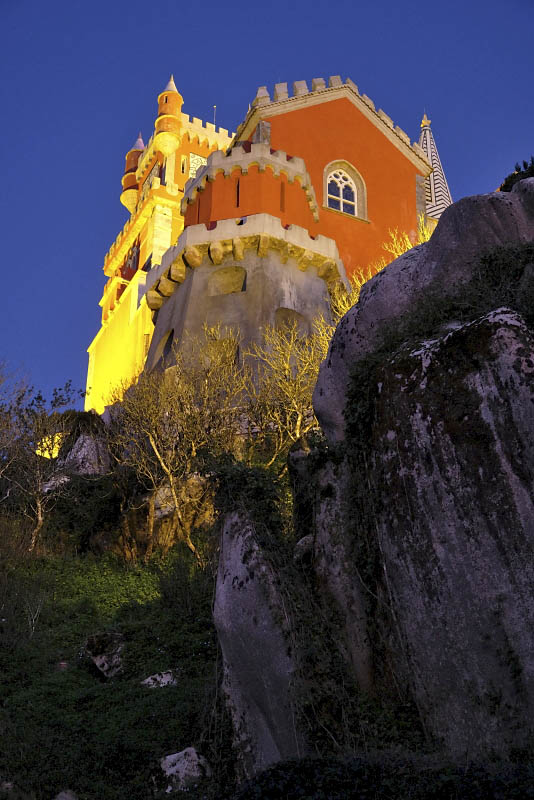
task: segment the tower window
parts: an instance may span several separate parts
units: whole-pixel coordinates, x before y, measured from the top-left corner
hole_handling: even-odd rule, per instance
[[[240,205],[240,180],[238,177],[236,180],[236,207],[238,208]]]
[[[164,101],[164,103],[167,103],[168,102],[168,98],[169,97],[165,96]]]
[[[361,219],[367,219],[367,210],[366,187],[362,177],[354,167],[345,161],[334,161],[326,166],[324,172],[324,205],[328,208]]]

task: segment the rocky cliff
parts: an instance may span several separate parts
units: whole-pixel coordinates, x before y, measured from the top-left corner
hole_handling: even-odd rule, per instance
[[[360,696],[412,703],[428,745],[455,759],[532,756],[534,733],[534,178],[517,183],[513,191],[463,199],[446,210],[430,242],[402,256],[364,286],[359,303],[340,322],[321,372],[314,397],[316,412],[329,442],[318,450],[306,448],[291,455],[291,470],[296,490],[296,522],[303,540],[294,556],[306,578],[299,590],[313,587],[314,599],[336,627],[335,644],[348,680],[353,680]],[[257,670],[276,663],[284,687],[279,693],[284,723],[270,721],[279,731],[291,731],[292,699],[306,641],[302,635],[288,657],[286,630],[260,644],[239,597],[250,595],[233,591],[234,610],[219,611],[243,569],[232,556],[226,550],[218,581],[218,625],[222,633],[227,685],[257,684]],[[281,741],[255,758],[258,765],[296,754],[298,719],[286,746]],[[283,625],[314,628],[297,604]],[[271,627],[277,620],[271,591],[264,595]],[[249,643],[247,658],[239,656],[237,641]],[[351,724],[365,727],[369,720],[356,715]],[[239,625],[222,624],[234,612]],[[284,595],[279,575],[271,584]],[[252,727],[255,718],[240,706]],[[248,548],[254,560],[261,560],[257,550]]]

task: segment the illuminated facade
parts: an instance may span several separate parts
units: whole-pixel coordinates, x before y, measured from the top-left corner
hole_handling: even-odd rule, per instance
[[[384,257],[382,245],[395,227],[415,238],[420,213],[438,216],[451,199],[427,205],[428,191],[446,183],[433,139],[425,131],[418,145],[349,80],[334,76],[328,80],[296,81],[291,96],[286,83],[276,84],[272,99],[266,87],[261,87],[234,138],[181,114],[182,99],[172,81],[159,96],[155,133],[146,148],[140,139],[127,155],[121,200],[133,215],[105,258],[104,270],[109,279],[103,295],[103,327],[91,345],[86,407],[102,411],[112,386],[129,381],[144,368],[151,369],[165,361],[186,332],[199,333],[205,323],[238,326],[246,342],[254,339],[262,325],[295,319],[307,331],[315,314],[328,311],[328,289],[334,283]],[[429,184],[434,167],[436,180]]]
[[[102,325],[88,349],[89,361],[85,407],[101,413],[116,389],[131,382],[143,368],[154,329],[151,312],[143,298],[147,274],[161,263],[162,255],[178,238],[183,229],[183,218],[180,209],[185,184],[206,161],[209,154],[220,148],[227,148],[231,140],[227,130],[188,116],[181,111],[183,100],[172,78],[158,98],[158,113],[153,134],[145,147],[141,134],[127,155],[120,199],[131,215],[106,255],[103,270],[108,279],[100,303],[102,310]]]

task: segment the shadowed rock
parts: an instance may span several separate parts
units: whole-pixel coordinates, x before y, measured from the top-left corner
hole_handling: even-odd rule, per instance
[[[244,774],[248,776],[282,759],[301,755],[303,750],[302,738],[297,730],[291,692],[291,683],[295,667],[290,651],[288,636],[289,621],[276,576],[257,542],[253,524],[245,515],[233,513],[227,516],[223,530],[214,609],[214,617],[224,660],[224,688],[233,723],[235,740]]]

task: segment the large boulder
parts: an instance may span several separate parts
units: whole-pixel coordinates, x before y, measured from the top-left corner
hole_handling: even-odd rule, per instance
[[[290,622],[277,577],[257,540],[253,522],[246,514],[232,513],[226,516],[223,528],[214,609],[214,618],[223,657],[224,669],[223,686],[233,723],[235,743],[244,775],[249,776],[280,760],[301,755],[304,749],[302,736],[297,729],[292,691],[292,682],[295,666],[289,640]]]
[[[394,656],[401,670],[409,669],[414,697],[427,728],[453,757],[507,756],[533,745],[534,733],[534,336],[517,313],[501,308],[414,349],[406,348],[384,364],[377,377],[380,386],[369,443],[368,497],[382,579],[386,581],[400,640]]]
[[[109,473],[111,466],[111,461],[108,448],[104,438],[95,434],[81,433],[75,441],[72,447],[64,458],[58,459],[58,470],[62,469],[69,474],[91,477],[98,477]]]
[[[499,246],[529,242],[534,240],[534,177],[515,184],[512,192],[494,193],[464,198],[450,206],[445,210],[430,241],[407,252],[370,280],[362,289],[358,304],[345,315],[336,329],[326,360],[322,363],[314,395],[314,408],[323,430],[331,441],[341,441],[344,436],[344,416],[345,397],[351,366],[377,346],[386,325],[416,306],[424,289],[441,296],[471,279],[479,262],[481,252]]]

